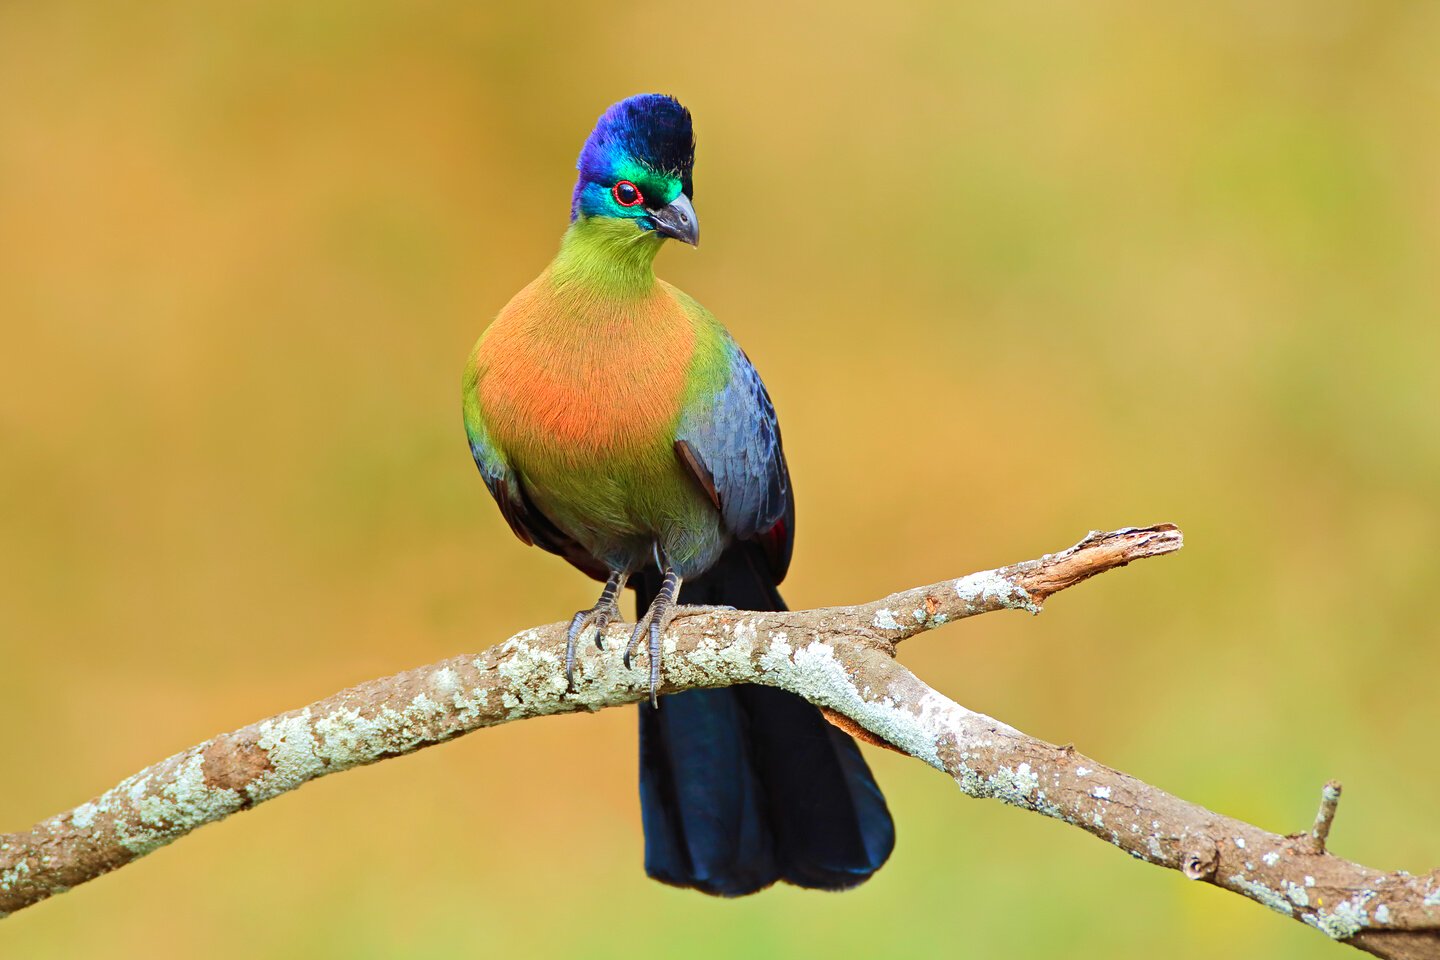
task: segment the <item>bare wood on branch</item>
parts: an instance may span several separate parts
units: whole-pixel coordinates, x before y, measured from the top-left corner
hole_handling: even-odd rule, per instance
[[[946,772],[968,796],[992,798],[1072,824],[1142,860],[1235,892],[1371,954],[1405,960],[1440,957],[1440,870],[1422,876],[1378,871],[1332,855],[1325,846],[1340,789],[1328,784],[1313,829],[1285,836],[1209,811],[1064,747],[1049,744],[949,700],[894,660],[897,643],[954,620],[1006,608],[1038,612],[1047,597],[1099,573],[1181,548],[1181,532],[1169,524],[1091,534],[1069,549],[1034,560],[897,593],[866,605],[783,612],[712,612],[676,620],[665,638],[661,693],[759,682],[795,692],[875,739]],[[215,737],[141,771],[85,804],[40,822],[28,831],[0,836],[0,918],[111,871],[193,831],[326,775],[411,752],[484,727],[532,717],[628,704],[647,698],[647,670],[621,667],[624,625],[611,629],[604,652],[585,642],[576,669],[576,690],[567,693],[563,674],[564,624],[528,629],[477,655],[465,655],[356,686],[312,704]]]

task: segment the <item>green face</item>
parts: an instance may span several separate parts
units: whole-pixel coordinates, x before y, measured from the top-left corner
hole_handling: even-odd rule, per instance
[[[678,198],[683,190],[679,177],[660,175],[633,161],[623,160],[613,166],[611,175],[598,182],[594,181],[586,182],[580,190],[578,211],[585,216],[598,216],[632,220],[640,230],[649,231],[657,229],[650,212],[666,207]]]

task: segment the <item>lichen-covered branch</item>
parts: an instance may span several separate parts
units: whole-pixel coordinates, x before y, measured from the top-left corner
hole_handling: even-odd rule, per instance
[[[661,693],[753,682],[789,689],[882,741],[951,775],[968,796],[989,797],[1071,823],[1151,863],[1224,887],[1378,955],[1401,958],[1440,957],[1440,872],[1420,877],[1376,871],[1333,856],[1324,849],[1322,828],[1284,837],[1211,812],[1064,748],[1047,744],[945,698],[894,660],[896,643],[951,621],[999,609],[1038,611],[1046,598],[1095,574],[1181,548],[1180,530],[1165,525],[1092,534],[1072,548],[1039,559],[907,591],[859,606],[783,612],[719,611],[678,619],[665,637]],[[617,652],[625,627],[613,628],[603,652],[583,642],[573,691],[567,692],[563,675],[564,625],[528,629],[477,655],[465,655],[351,688],[324,700],[214,738],[147,768],[87,803],[43,821],[25,833],[0,835],[0,917],[125,865],[195,829],[332,773],[417,750],[474,730],[524,718],[633,703],[648,696],[645,665],[626,671]]]

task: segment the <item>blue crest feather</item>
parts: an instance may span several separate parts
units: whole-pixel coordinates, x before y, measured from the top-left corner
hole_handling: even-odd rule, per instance
[[[640,94],[622,100],[606,110],[587,139],[576,163],[579,175],[572,200],[572,220],[579,214],[583,190],[588,182],[609,186],[616,179],[617,171],[623,164],[636,164],[658,176],[679,178],[682,192],[693,199],[693,169],[695,145],[690,112],[674,98],[660,94]]]

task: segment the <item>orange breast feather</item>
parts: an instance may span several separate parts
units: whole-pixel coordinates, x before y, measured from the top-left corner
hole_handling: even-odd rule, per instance
[[[610,457],[671,444],[669,432],[678,416],[695,342],[695,327],[678,302],[661,287],[641,298],[619,300],[558,292],[543,274],[508,303],[477,346],[479,400],[491,433],[510,453],[526,460]]]

